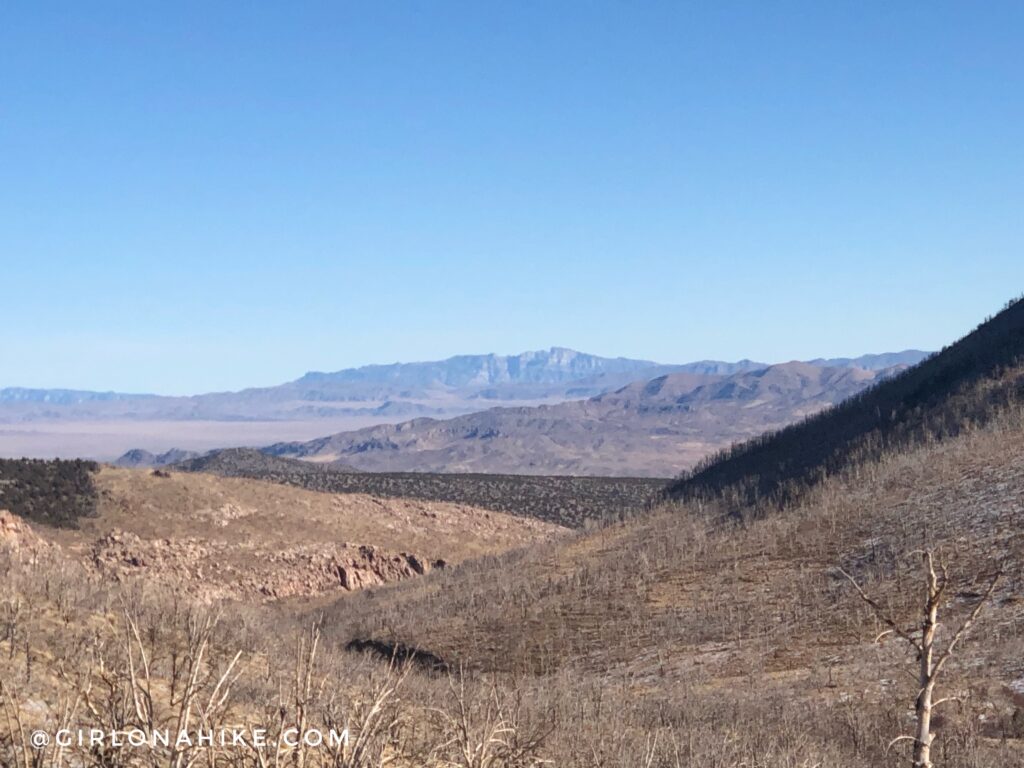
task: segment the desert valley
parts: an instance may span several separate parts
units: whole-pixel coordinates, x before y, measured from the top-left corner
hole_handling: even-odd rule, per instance
[[[942,566],[940,647],[956,624],[977,611],[979,625],[955,651],[941,677],[941,695],[958,699],[935,719],[935,748],[947,765],[1024,765],[1024,607],[1022,515],[1024,508],[1024,303],[1017,302],[944,351],[896,370],[793,364],[728,374],[677,372],[560,405],[507,408],[257,449],[223,449],[201,456],[174,453],[165,463],[137,453],[131,469],[84,460],[0,460],[4,631],[1,673],[6,722],[0,747],[11,765],[220,765],[449,766],[881,765],[902,748],[886,745],[914,724],[914,660],[899,636],[875,641],[891,616],[897,631],[914,633],[923,585],[919,552],[930,552]],[[293,723],[327,729],[342,719],[351,739],[332,748],[261,746],[114,751],[96,746],[30,748],[29,730],[75,725],[150,733],[168,724],[273,723],[279,734]],[[623,428],[624,414],[669,436],[704,429],[693,454],[661,440],[676,467],[655,460],[651,479],[611,476],[581,435],[607,428],[616,453],[643,463],[652,449],[629,449],[640,428]],[[500,469],[532,455],[549,474],[461,473],[462,469]],[[515,447],[530,430],[550,432],[559,452]],[[502,446],[453,452],[456,440]],[[399,466],[379,472],[384,444]]]
[[[1024,768],[1024,77],[1024,3],[611,0],[482,3],[453,0],[135,3],[8,0],[0,11],[0,768]]]
[[[775,365],[744,360],[733,363],[710,361],[669,365],[640,360],[601,358],[560,347],[513,356],[465,355],[437,362],[371,366],[328,373],[311,373],[276,387],[177,398],[109,392],[0,388],[0,451],[10,456],[88,457],[129,466],[163,465],[225,447],[262,447],[269,453],[374,470],[473,471],[543,474],[631,474],[670,476],[709,451],[814,412],[926,357],[920,350]]]

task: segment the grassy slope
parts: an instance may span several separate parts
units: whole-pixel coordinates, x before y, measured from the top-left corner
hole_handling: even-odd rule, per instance
[[[662,727],[681,733],[714,734],[706,755],[722,755],[735,742],[737,762],[777,750],[763,765],[801,765],[798,759],[846,765],[878,765],[894,760],[882,747],[901,732],[916,691],[906,671],[912,660],[898,643],[871,644],[881,627],[836,569],[841,565],[910,626],[916,623],[922,582],[913,550],[936,547],[956,580],[942,609],[947,628],[968,612],[987,579],[1001,567],[1007,574],[976,633],[949,666],[943,692],[965,696],[964,708],[946,711],[941,740],[946,765],[1024,766],[1024,458],[1024,412],[1019,395],[1024,369],[1014,365],[1023,339],[1024,305],[1018,304],[925,366],[849,407],[724,457],[698,476],[704,488],[645,516],[561,542],[470,563],[452,572],[355,598],[330,614],[338,637],[378,637],[430,650],[451,663],[486,672],[541,678],[565,700],[592,701],[596,687],[617,689],[616,712],[605,725],[648,735]],[[827,474],[797,450],[791,461],[777,459],[794,435],[826,457]],[[871,407],[889,406],[890,428],[870,416]],[[792,493],[778,493],[782,476],[794,482]]]
[[[912,625],[919,597],[917,565],[904,554],[923,546],[940,548],[958,582],[945,611],[949,622],[969,609],[972,596],[1004,556],[1008,575],[975,637],[949,670],[945,692],[970,692],[972,697],[957,723],[1001,757],[977,765],[1021,765],[1021,742],[992,747],[1024,717],[1011,686],[1024,684],[1024,423],[1019,419],[857,468],[846,477],[828,480],[798,506],[742,526],[722,526],[693,509],[666,508],[653,516],[526,552],[467,564],[455,572],[356,598],[333,612],[334,631],[341,637],[383,637],[433,651],[450,662],[502,673],[538,675],[575,697],[595,685],[623,686],[621,722],[650,723],[651,712],[640,711],[639,696],[661,702],[661,717],[682,719],[723,705],[732,708],[733,717],[761,718],[765,729],[782,732],[785,718],[823,717],[819,736],[808,726],[805,737],[832,740],[849,713],[842,707],[854,697],[875,749],[896,735],[915,692],[903,670],[910,660],[899,644],[871,645],[881,628],[834,569],[841,564]],[[818,757],[829,753],[820,745],[807,753]]]
[[[746,525],[722,525],[692,509],[664,508],[651,516],[503,558],[468,564],[451,575],[398,589],[389,595],[395,614],[376,617],[381,601],[362,618],[367,627],[398,627],[415,643],[484,667],[582,666],[599,670],[624,663],[649,672],[654,650],[685,665],[704,643],[738,643],[737,650],[757,638],[787,645],[793,637],[859,643],[866,635],[857,630],[864,615],[833,570],[839,564],[886,589],[890,578],[911,568],[898,555],[925,546],[941,546],[968,585],[992,571],[996,558],[1006,553],[1019,580],[1024,559],[1024,429],[984,430],[858,468],[847,477],[830,479],[800,505]],[[1004,586],[1005,606],[1014,616],[1024,584],[1010,580]],[[359,610],[349,602],[345,611]]]
[[[362,494],[326,494],[255,480],[173,472],[169,478],[155,477],[148,471],[103,468],[95,480],[100,491],[99,516],[83,523],[83,534],[92,535],[118,528],[149,538],[175,538],[198,537],[239,545],[257,544],[270,549],[323,542],[352,542],[377,545],[389,550],[418,552],[432,559],[442,558],[455,562],[516,547],[559,530],[551,525],[460,504],[379,499]]]

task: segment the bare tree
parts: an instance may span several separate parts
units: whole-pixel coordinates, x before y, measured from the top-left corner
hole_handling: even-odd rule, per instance
[[[9,660],[14,658],[19,637],[19,629],[25,620],[27,611],[24,602],[19,595],[0,604],[0,625],[3,629],[3,640],[9,644]]]
[[[400,664],[393,659],[381,676],[370,680],[366,686],[352,686],[350,681],[336,679],[336,675],[321,669],[321,637],[323,625],[321,617],[312,623],[308,630],[297,639],[290,681],[281,687],[277,701],[272,708],[276,718],[264,744],[247,743],[249,760],[237,760],[231,764],[267,768],[382,768],[395,762],[401,755],[397,745],[399,733],[405,725],[401,702],[400,691],[412,669],[411,663]],[[326,729],[336,737],[314,747],[303,738],[310,728],[321,732]],[[340,687],[356,688],[349,695],[339,692]]]
[[[492,681],[475,701],[467,687],[465,675],[461,672],[457,678],[449,674],[449,707],[434,709],[435,723],[443,739],[435,747],[433,757],[437,765],[446,768],[538,768],[551,762],[541,758],[539,754],[542,744],[554,728],[528,728],[524,722],[520,691],[504,692]]]
[[[889,635],[895,635],[910,645],[917,655],[918,667],[917,678],[919,689],[915,703],[915,734],[899,736],[890,743],[890,747],[901,740],[912,740],[913,744],[913,768],[932,768],[931,748],[935,735],[932,731],[932,716],[937,706],[959,700],[955,697],[934,698],[937,680],[959,643],[970,629],[991,597],[1003,573],[1000,569],[991,577],[986,590],[943,648],[936,647],[937,631],[940,624],[938,614],[940,605],[949,583],[948,571],[944,564],[938,561],[931,550],[921,552],[926,583],[926,593],[920,630],[903,628],[877,601],[870,597],[851,575],[841,568],[840,572],[851,582],[861,599],[870,606],[876,616],[889,628],[876,638],[875,643]]]

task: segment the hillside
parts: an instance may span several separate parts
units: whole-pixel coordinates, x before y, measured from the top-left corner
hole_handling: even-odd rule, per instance
[[[1024,301],[1017,301],[941,352],[835,408],[775,433],[769,433],[707,458],[669,488],[670,496],[681,499],[707,499],[728,496],[745,504],[778,504],[796,498],[804,489],[848,465],[930,440],[947,438],[1000,415],[1003,408],[1018,408],[1024,389],[1024,373],[1019,366],[1024,358]]]
[[[692,507],[675,507],[566,542],[463,567],[451,573],[338,606],[331,613],[332,630],[343,637],[370,638],[425,649],[450,664],[536,679],[551,691],[538,707],[553,706],[562,718],[552,749],[570,765],[582,743],[636,754],[657,732],[664,751],[658,765],[670,766],[674,739],[684,742],[693,765],[839,765],[863,768],[899,764],[903,750],[888,755],[885,744],[899,734],[917,690],[904,672],[914,661],[898,643],[872,644],[882,629],[836,570],[842,565],[912,626],[918,609],[920,572],[910,552],[923,546],[939,548],[957,585],[942,610],[951,625],[967,611],[1001,559],[1008,575],[974,638],[955,660],[943,689],[950,695],[970,692],[963,709],[948,709],[941,736],[946,764],[1006,768],[1024,765],[1024,645],[1024,471],[1024,423],[1017,419],[901,454],[826,482],[802,503],[741,527],[722,524]],[[737,721],[753,725],[736,731]]]
[[[513,515],[531,517],[569,527],[581,527],[588,522],[616,519],[645,511],[663,492],[667,479],[636,478],[502,475],[471,474],[355,472],[346,468],[272,456],[252,449],[227,449],[173,465],[172,470],[208,473],[221,476],[257,479],[327,493],[358,493],[387,498],[459,503]]]
[[[316,492],[255,480],[176,472],[154,472],[103,467],[94,476],[96,509],[73,529],[38,526],[35,533],[110,579],[176,580],[182,590],[203,600],[228,598],[254,600],[349,592],[370,585],[419,576],[431,570],[560,535],[565,529],[529,518],[507,515],[459,503]]]
[[[830,368],[795,362],[724,376],[705,373],[672,373],[648,381],[634,383],[585,401],[527,408],[499,408],[446,420],[422,419],[337,434],[304,443],[277,444],[265,449],[274,455],[325,462],[340,461],[367,471],[484,472],[539,474],[672,476],[717,449],[807,416],[853,395],[891,372],[853,368]]]
[[[873,642],[883,628],[838,569],[849,572],[907,628],[919,622],[921,573],[914,551],[931,547],[948,567],[952,586],[941,605],[940,639],[974,608],[994,573],[1005,572],[977,627],[947,666],[940,693],[962,701],[935,719],[939,765],[1002,768],[1024,767],[1024,410],[1017,399],[1019,366],[987,367],[986,343],[960,352],[970,392],[1002,394],[965,400],[959,387],[931,402],[937,413],[959,414],[958,428],[851,456],[801,493],[779,499],[769,515],[734,492],[675,501],[618,523],[572,531],[467,505],[301,490],[289,484],[390,483],[471,481],[482,476],[355,473],[248,451],[216,452],[160,473],[106,468],[92,474],[97,516],[81,518],[79,530],[33,527],[0,515],[0,537],[15,544],[14,555],[0,555],[0,593],[19,641],[4,644],[0,671],[18,683],[26,716],[37,719],[32,700],[71,700],[81,679],[107,682],[125,702],[123,647],[147,646],[156,673],[173,680],[207,602],[224,619],[211,640],[207,679],[242,654],[230,717],[240,722],[290,722],[293,705],[320,723],[348,715],[401,768],[430,765],[422,755],[448,755],[435,765],[459,765],[452,744],[478,745],[495,733],[526,757],[498,767],[614,768],[695,766],[797,768],[820,765],[866,768],[907,763],[905,744],[887,745],[905,730],[918,687],[905,672],[916,661],[898,642]],[[837,385],[862,387],[872,374],[794,364],[743,376],[697,381],[676,375],[620,389],[593,402],[642,414],[715,413],[718,407],[782,413],[829,397]],[[474,491],[508,497],[527,485],[591,479],[522,477],[491,480]],[[400,690],[385,708],[386,737],[375,736],[362,717],[388,684]],[[306,677],[331,682],[295,693],[288,686],[302,677],[304,649],[318,643],[323,656]],[[808,432],[803,439],[830,446],[827,433]],[[219,475],[262,473],[274,483]],[[386,661],[412,664],[400,680]],[[1012,340],[982,328],[982,340]],[[80,659],[101,659],[95,672]],[[135,640],[128,619],[141,624]]]
[[[53,461],[0,459],[0,509],[6,509],[26,519],[52,526],[75,528],[81,519],[96,515],[97,494],[93,478],[100,467],[94,463],[80,460],[65,460]]]
[[[717,511],[677,505],[621,524],[357,592],[326,606],[316,675],[329,683],[304,699],[316,724],[332,716],[339,701],[359,729],[363,704],[391,677],[368,653],[393,650],[423,661],[400,684],[399,704],[384,710],[392,747],[408,758],[393,765],[422,767],[415,735],[447,744],[451,719],[468,710],[470,737],[479,733],[496,710],[507,717],[509,739],[537,740],[540,757],[565,768],[615,768],[696,766],[790,768],[819,765],[867,768],[908,764],[906,744],[886,745],[905,730],[917,688],[906,672],[915,662],[899,643],[873,641],[882,628],[836,569],[841,565],[910,627],[919,609],[920,571],[911,550],[937,546],[954,579],[940,615],[951,627],[971,609],[1002,558],[1007,574],[975,629],[948,666],[940,692],[963,699],[937,719],[937,766],[1020,768],[1024,763],[1024,517],[1024,423],[1019,414],[831,476],[800,503],[742,525],[725,524]],[[48,655],[35,658],[30,679],[21,644],[4,644],[0,668],[28,702],[74,694],[77,676],[39,674],[54,667],[81,673],[83,648],[117,671],[123,595],[129,595],[156,674],[169,678],[182,651],[180,628],[208,615],[178,594],[120,589],[42,557],[34,570],[25,556],[13,563],[0,558],[0,596],[11,606],[20,598],[32,607],[14,627]],[[311,631],[307,622],[324,608],[325,594],[312,611],[292,601],[215,606],[224,615],[211,638],[211,670],[222,669],[237,651],[243,653],[239,684],[232,689],[232,722],[290,721],[294,657]],[[0,537],[22,537],[21,552],[32,551],[31,537],[0,516]],[[118,480],[107,486],[120,498],[132,498]],[[132,483],[152,476],[119,470]],[[437,663],[447,664],[455,679],[432,670]],[[25,704],[27,722],[35,723],[35,710]],[[213,506],[201,496],[198,511]]]
[[[650,754],[654,765],[838,765],[862,768],[909,763],[905,744],[886,747],[906,726],[918,688],[910,675],[916,660],[899,641],[872,642],[884,628],[838,569],[847,571],[906,628],[918,625],[923,578],[917,551],[931,548],[948,568],[952,586],[940,606],[942,642],[976,604],[996,572],[1004,574],[974,633],[947,666],[941,689],[962,703],[942,710],[936,745],[943,765],[1006,768],[1024,765],[1024,390],[1019,386],[1024,366],[1013,365],[1022,305],[1015,305],[928,364],[888,386],[883,398],[908,427],[871,452],[824,455],[844,457],[803,493],[779,497],[770,515],[724,485],[717,494],[670,503],[650,515],[389,589],[369,600],[361,596],[329,611],[331,627],[340,636],[420,649],[450,664],[508,680],[538,680],[531,705],[558,723],[547,752],[558,765],[593,765],[580,756],[604,755],[610,765],[632,765],[627,755]],[[834,451],[832,413],[794,428],[809,445]],[[918,440],[910,426],[929,426]],[[715,464],[724,472],[732,458]]]

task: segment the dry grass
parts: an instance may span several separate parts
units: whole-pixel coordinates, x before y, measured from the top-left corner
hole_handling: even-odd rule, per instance
[[[287,603],[223,604],[224,616],[211,636],[205,681],[240,651],[240,675],[225,717],[295,719],[306,713],[324,722],[347,711],[366,726],[369,762],[309,762],[316,766],[381,766],[387,758],[398,768],[532,768],[541,759],[569,768],[814,768],[875,768],[909,764],[905,745],[885,746],[907,730],[917,689],[904,643],[872,642],[883,628],[838,569],[848,572],[906,627],[920,620],[920,576],[911,552],[925,547],[940,552],[954,581],[940,612],[949,627],[971,611],[996,569],[1006,573],[981,620],[946,670],[941,692],[963,700],[936,724],[935,764],[949,768],[1021,768],[1024,764],[1024,413],[1011,399],[974,420],[943,406],[957,429],[877,448],[810,484],[771,514],[741,506],[742,495],[669,505],[624,522],[546,539],[541,528],[522,529],[530,548],[487,551],[493,528],[471,529],[460,566],[311,607]],[[176,659],[189,658],[189,619],[206,610],[151,579],[111,584],[48,551],[34,563],[0,562],[0,667],[9,706],[26,719],[55,718],[81,681],[107,669],[117,702],[125,699],[126,645],[118,618],[131,615],[154,660],[155,687],[161,691],[174,679]],[[444,528],[414,504],[379,517],[353,496],[342,499],[275,485],[191,475],[161,479],[141,472],[102,472],[99,524],[136,525],[144,534],[184,536],[215,519],[228,547],[265,536],[268,548],[282,546],[282,525],[319,539],[345,527],[357,532],[368,514],[396,542],[423,541]],[[378,711],[387,713],[382,730],[362,718],[391,678],[378,660],[345,650],[355,638],[429,651],[458,673],[453,680],[428,669],[412,669]],[[321,628],[317,691],[291,693],[303,655],[294,646],[314,622]],[[485,512],[468,509],[444,531],[456,538]],[[18,736],[0,735],[4,757],[17,753]],[[54,534],[70,546],[83,531]],[[510,537],[524,522],[505,517]],[[490,764],[472,749],[489,744]]]
[[[311,596],[326,592],[338,593],[364,583],[414,576],[416,563],[453,565],[467,559],[494,554],[567,533],[564,529],[533,519],[507,515],[460,504],[400,499],[381,499],[360,494],[324,494],[261,481],[174,472],[165,477],[146,470],[103,468],[93,477],[98,496],[96,517],[81,520],[78,530],[37,529],[42,536],[59,544],[79,561],[119,579],[139,577],[160,580],[206,600],[223,597]]]
[[[341,633],[389,638],[419,646],[484,673],[558,680],[574,698],[597,684],[618,686],[624,719],[636,718],[638,733],[649,733],[657,721],[642,700],[658,701],[657,718],[687,720],[693,710],[734,713],[712,729],[721,734],[740,718],[752,718],[779,740],[787,736],[785,723],[813,717],[817,725],[801,729],[808,765],[831,756],[845,766],[889,764],[880,747],[900,732],[915,691],[903,668],[907,656],[897,644],[871,645],[881,628],[835,569],[841,564],[910,623],[918,610],[915,568],[903,555],[922,546],[937,547],[949,561],[958,586],[945,609],[952,618],[962,615],[1000,558],[1009,574],[975,637],[950,672],[949,689],[971,694],[963,711],[949,716],[945,744],[961,765],[1022,765],[1017,724],[1024,715],[1013,697],[1024,680],[1024,432],[1017,418],[1003,421],[921,449],[860,466],[822,485],[798,507],[745,525],[723,522],[715,510],[668,506],[649,518],[609,527],[571,541],[471,563],[452,573],[353,599],[331,617]],[[777,758],[756,765],[800,765]]]
[[[364,494],[324,494],[264,481],[175,472],[168,478],[155,477],[150,471],[103,468],[95,478],[100,495],[97,518],[83,523],[83,534],[99,534],[115,528],[131,531],[145,538],[182,538],[194,536],[235,545],[256,543],[267,549],[322,542],[355,542],[420,553],[432,559],[443,558],[454,563],[473,557],[501,552],[559,532],[560,528],[540,521],[481,509],[465,504],[375,497]]]

